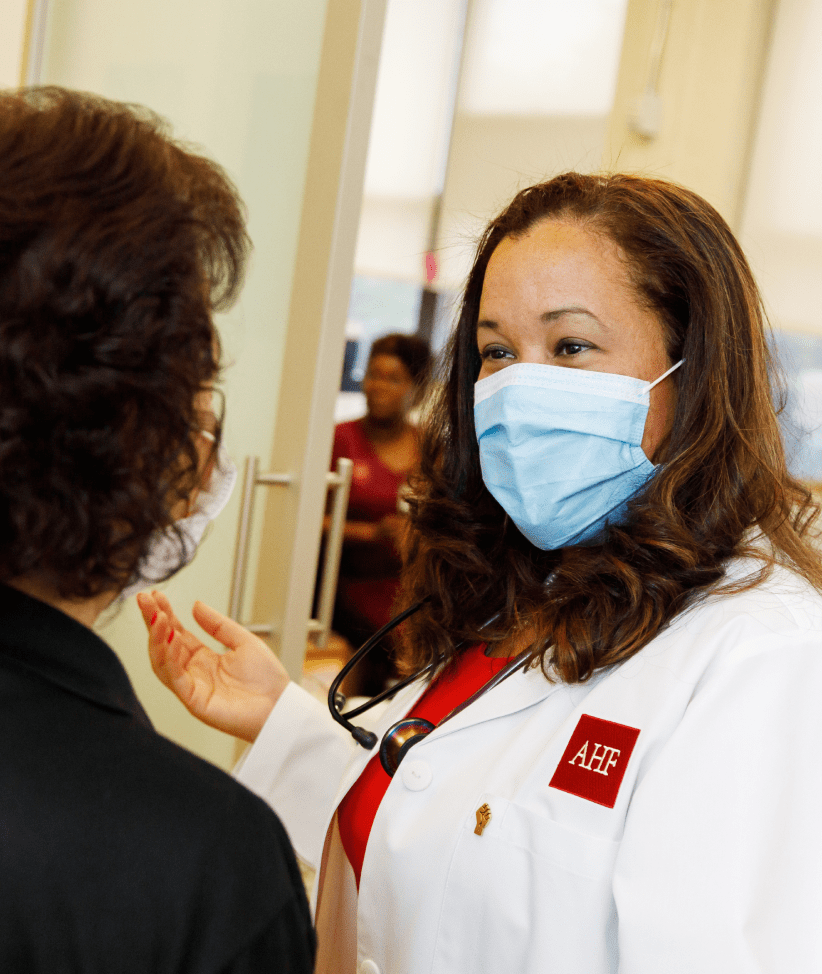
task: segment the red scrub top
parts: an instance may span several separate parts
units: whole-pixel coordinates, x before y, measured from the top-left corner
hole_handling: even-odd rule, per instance
[[[396,472],[387,467],[366,435],[362,419],[339,424],[335,427],[331,466],[334,471],[338,458],[345,457],[351,459],[354,463],[347,516],[349,520],[378,523],[384,516],[397,513],[397,492],[406,480],[409,471]]]
[[[344,541],[339,572],[338,591],[338,607],[356,618],[361,625],[375,631],[387,623],[392,616],[392,607],[398,593],[401,562],[392,544],[386,541],[368,543]],[[336,425],[331,465],[333,471],[340,456],[351,459],[354,465],[346,519],[376,524],[389,515],[397,515],[397,496],[411,469],[398,473],[386,466],[365,434],[362,419]],[[356,643],[357,639],[343,628],[341,633]]]
[[[461,654],[450,669],[435,679],[406,716],[422,718],[436,724],[487,683],[510,661],[506,658],[485,656],[486,644],[479,644]],[[380,803],[391,779],[381,766],[378,752],[370,761],[340,804],[337,813],[339,831],[344,850],[354,871],[358,889],[365,851],[371,828]]]

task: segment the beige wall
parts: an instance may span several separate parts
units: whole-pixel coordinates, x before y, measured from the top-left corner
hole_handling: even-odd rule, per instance
[[[822,337],[822,180],[820,176],[820,156],[822,152],[822,114],[818,105],[822,84],[822,0],[780,0],[765,81],[765,91],[752,161],[750,182],[741,227],[741,241],[757,275],[774,325],[795,332]]]
[[[707,198],[735,228],[739,227],[774,1],[770,0],[674,0],[660,76],[663,115],[660,135],[649,141],[631,131],[630,120],[635,100],[644,90],[648,73],[650,51],[662,0],[629,0],[618,86],[602,163],[604,169],[639,172],[680,182]]]
[[[428,248],[433,204],[442,189],[463,37],[466,0],[388,0],[372,122],[369,138],[366,175],[355,263],[359,274],[388,277],[423,284],[425,280],[425,253]]]
[[[16,87],[20,84],[23,68],[26,23],[30,0],[0,0],[0,88]]]
[[[568,16],[558,16],[557,5],[495,0],[471,0],[469,10],[459,97],[453,131],[438,242],[440,271],[436,287],[459,292],[471,265],[476,239],[487,222],[522,188],[566,170],[592,171],[600,168],[608,125],[608,111],[613,94],[622,30],[622,3],[599,4],[597,23],[590,21],[592,5],[586,5],[587,15],[570,10]]]
[[[240,304],[218,322],[225,348],[226,446],[239,463],[250,453],[259,454],[265,467],[269,463],[285,337],[327,0],[144,0],[140,3],[123,3],[118,0],[52,0],[43,80],[147,104],[170,119],[177,135],[197,143],[227,168],[249,207],[249,228],[256,247]],[[158,730],[226,768],[233,762],[234,742],[194,720],[155,679],[146,660],[144,631],[132,598],[101,631],[125,663],[139,695]],[[226,611],[240,492],[233,499],[212,529],[195,561],[165,586],[182,619],[193,626],[189,609],[196,597]]]
[[[471,266],[476,239],[489,219],[503,207],[519,189],[566,170],[592,171],[599,168],[607,129],[607,118],[600,116],[567,116],[545,117],[477,115],[459,111],[455,120],[439,238],[440,273],[438,285],[451,290],[460,290]]]
[[[613,110],[610,116],[531,117],[475,115],[460,110],[455,123],[439,243],[441,260],[440,286],[459,290],[470,266],[474,240],[488,219],[522,187],[567,169],[636,171],[679,181],[701,193],[718,208],[735,227],[739,227],[774,0],[674,0],[660,78],[663,113],[660,136],[650,141],[635,134],[629,124],[634,102],[646,85],[650,52],[662,0],[629,0]]]

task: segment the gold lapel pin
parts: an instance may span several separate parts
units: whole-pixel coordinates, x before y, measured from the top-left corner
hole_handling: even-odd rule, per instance
[[[491,811],[490,806],[486,803],[485,803],[476,810],[476,825],[474,832],[476,835],[481,836],[485,827],[491,818]]]

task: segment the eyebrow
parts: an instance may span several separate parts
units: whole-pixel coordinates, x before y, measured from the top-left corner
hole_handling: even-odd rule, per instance
[[[599,325],[604,327],[602,321],[595,315],[586,308],[578,306],[570,306],[543,313],[539,318],[546,323],[552,322],[567,314],[572,314],[583,315],[591,319]]]
[[[600,319],[586,308],[579,306],[569,306],[545,312],[540,316],[540,320],[547,324],[551,323],[566,315],[570,314],[583,315],[589,318],[602,328],[607,328]],[[492,320],[482,319],[477,321],[477,330],[481,327],[486,327],[495,330],[499,329],[498,323]]]

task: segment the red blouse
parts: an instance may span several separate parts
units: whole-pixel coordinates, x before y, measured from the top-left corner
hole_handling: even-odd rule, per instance
[[[344,541],[339,572],[337,609],[352,615],[362,627],[376,631],[389,621],[398,590],[401,563],[393,545],[387,541],[366,542]],[[350,458],[354,464],[346,519],[376,524],[387,516],[397,514],[398,492],[405,483],[410,470],[397,473],[386,466],[367,437],[361,419],[336,425],[331,464],[332,471],[340,457]]]
[[[436,725],[443,718],[482,687],[507,664],[508,659],[485,656],[485,644],[480,644],[469,649],[459,657],[451,669],[441,674],[426,690],[406,716],[423,718]],[[378,753],[369,762],[340,804],[337,811],[339,831],[344,850],[353,868],[358,888],[367,843],[375,816],[391,779],[382,767]]]
[[[348,520],[376,523],[386,516],[397,513],[397,493],[408,477],[409,471],[397,472],[390,469],[380,458],[366,434],[361,419],[336,425],[335,429],[331,463],[331,469],[335,470],[338,458],[345,457],[351,459],[354,463],[347,516]]]

